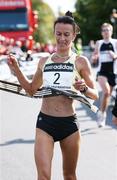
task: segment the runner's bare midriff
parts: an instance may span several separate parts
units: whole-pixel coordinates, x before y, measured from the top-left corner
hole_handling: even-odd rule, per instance
[[[72,116],[74,113],[73,104],[73,100],[68,98],[69,97],[61,96],[56,96],[54,97],[44,98],[42,102],[42,104],[41,111],[46,114],[59,117],[63,117]]]

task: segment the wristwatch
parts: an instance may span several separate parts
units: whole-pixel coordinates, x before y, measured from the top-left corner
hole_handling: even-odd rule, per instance
[[[80,90],[81,93],[86,93],[86,92],[88,89],[87,85],[86,87],[85,85],[83,90]]]

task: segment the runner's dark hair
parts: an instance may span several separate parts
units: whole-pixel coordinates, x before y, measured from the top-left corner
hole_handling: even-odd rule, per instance
[[[72,12],[68,11],[67,11],[64,16],[61,16],[56,19],[54,23],[54,30],[57,23],[70,24],[74,27],[73,28],[74,31],[77,35],[80,31],[80,28],[78,24],[75,22]]]

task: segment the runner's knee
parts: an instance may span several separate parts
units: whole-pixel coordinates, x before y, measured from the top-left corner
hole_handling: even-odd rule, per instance
[[[106,91],[103,91],[104,97],[109,97],[110,96],[110,92],[108,90],[104,90]]]
[[[38,180],[50,180],[50,174],[46,169],[42,169],[44,170],[40,170],[42,171],[38,173]]]
[[[75,180],[76,178],[76,174],[74,173],[65,173],[64,171],[64,180]]]

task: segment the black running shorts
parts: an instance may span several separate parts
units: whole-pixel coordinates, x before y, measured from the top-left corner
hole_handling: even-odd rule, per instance
[[[116,85],[115,80],[115,74],[114,74],[110,72],[105,72],[101,71],[97,73],[97,78],[98,76],[102,76],[106,77],[108,82],[110,86],[114,87]]]
[[[53,137],[54,141],[60,141],[69,136],[75,132],[78,131],[79,127],[77,117],[76,115],[65,117],[56,117],[44,114],[45,113],[40,112],[37,119],[36,128],[39,128],[43,130],[51,136]]]

